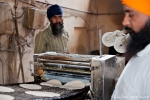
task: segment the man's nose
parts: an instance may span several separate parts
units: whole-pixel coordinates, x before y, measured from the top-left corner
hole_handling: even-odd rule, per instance
[[[56,22],[59,23],[57,22],[61,22],[60,18],[56,18]]]
[[[129,18],[126,16],[125,16],[122,22],[123,27],[124,26],[128,26],[130,23]]]

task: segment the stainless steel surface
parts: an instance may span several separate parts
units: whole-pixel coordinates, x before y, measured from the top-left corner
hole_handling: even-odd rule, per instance
[[[51,54],[47,53],[43,53],[43,54],[38,55],[38,58],[42,59],[53,60],[58,60],[71,61],[84,62],[91,62],[92,57],[94,57],[94,55],[85,55],[71,54],[65,54],[57,53],[53,54],[49,53]]]
[[[104,55],[101,57],[94,57],[92,58],[91,67],[92,67],[91,74],[91,87],[94,94],[93,98],[91,99],[94,100],[110,100],[111,96],[115,86],[115,75],[116,61],[116,57],[113,55]]]
[[[101,58],[103,54],[102,53],[102,48],[103,50],[102,45],[102,29],[99,30],[99,34],[100,46],[100,56]]]
[[[57,63],[59,64],[53,63],[45,63],[43,64],[51,67],[53,67],[53,66],[61,69],[66,68],[78,69],[82,69],[89,70],[89,72],[91,67],[87,66],[83,66],[73,65],[65,64],[61,64]]]
[[[116,64],[115,77],[117,79],[115,79],[117,83],[119,77],[121,74],[125,66],[125,57],[116,57],[117,59],[116,60]]]

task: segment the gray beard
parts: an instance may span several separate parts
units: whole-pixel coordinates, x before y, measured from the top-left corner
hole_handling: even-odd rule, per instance
[[[52,34],[55,36],[61,36],[62,35],[64,31],[64,27],[63,23],[57,23],[53,24],[51,23],[50,25],[52,29]],[[57,25],[58,24],[60,25]]]

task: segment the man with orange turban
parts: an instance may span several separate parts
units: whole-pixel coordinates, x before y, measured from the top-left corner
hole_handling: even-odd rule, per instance
[[[127,30],[130,35],[130,39],[126,48],[126,52],[125,55],[128,60],[129,60],[127,64],[120,77],[119,78],[112,96],[111,99],[112,100],[150,100],[150,0],[122,0],[122,2],[125,14],[124,19],[122,23],[126,28]]]

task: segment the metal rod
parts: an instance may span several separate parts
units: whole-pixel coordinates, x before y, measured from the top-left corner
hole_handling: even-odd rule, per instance
[[[39,57],[38,62],[49,63],[57,63],[66,64],[77,65],[86,66],[90,66],[90,63],[86,62],[82,62],[68,61],[59,60],[55,60],[41,59]]]
[[[99,33],[100,46],[100,57],[102,57],[102,30],[100,28]]]
[[[74,70],[64,69],[66,70],[62,69],[57,69],[59,68],[55,69],[57,68],[53,69],[55,68],[53,68],[47,67],[43,69],[46,70],[46,74],[48,74],[50,70],[51,71],[55,72],[60,73],[58,72],[67,73],[77,74],[86,75],[91,75],[91,72],[90,71],[80,70]]]
[[[80,55],[66,54],[58,54],[60,53],[54,55],[48,54],[43,54],[38,56],[38,58],[52,60],[60,60],[71,61],[84,62],[91,62],[93,56],[94,58],[95,54],[94,56],[92,55]]]
[[[64,64],[60,64],[56,63],[58,64],[54,63],[44,63],[44,65],[51,67],[65,68],[79,69],[90,70],[91,67],[87,66],[83,66],[73,65]]]

